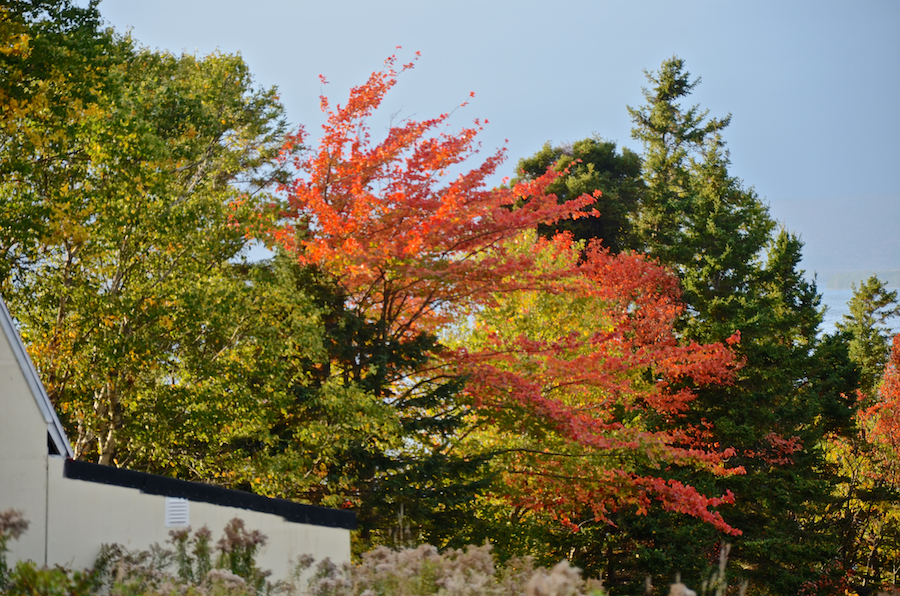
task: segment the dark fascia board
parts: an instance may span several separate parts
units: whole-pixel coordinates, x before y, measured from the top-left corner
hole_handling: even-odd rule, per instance
[[[302,504],[282,499],[277,499],[211,485],[181,480],[140,472],[75,460],[66,459],[63,474],[67,478],[137,489],[146,494],[172,497],[278,515],[290,522],[351,530],[357,527],[356,516],[354,512]]]
[[[71,446],[62,425],[23,343],[4,300],[0,296],[0,326],[8,340],[20,369],[39,410],[47,425],[48,433],[48,440],[52,445],[51,452],[70,457],[74,456]]]

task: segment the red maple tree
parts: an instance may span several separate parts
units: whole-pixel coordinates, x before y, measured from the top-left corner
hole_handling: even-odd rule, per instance
[[[886,367],[882,383],[878,391],[878,402],[865,410],[861,415],[862,419],[870,425],[869,439],[874,441],[888,448],[894,456],[900,452],[900,334],[896,334],[893,339],[891,355]]]
[[[679,416],[693,398],[695,384],[728,381],[735,362],[727,346],[679,345],[672,326],[678,310],[676,278],[640,256],[612,255],[597,246],[575,248],[568,237],[521,243],[522,234],[563,218],[576,217],[596,198],[588,195],[561,204],[546,189],[560,174],[551,169],[539,179],[491,189],[485,185],[505,157],[502,148],[468,171],[462,164],[478,155],[477,135],[483,125],[480,121],[455,133],[447,132],[449,113],[424,121],[407,120],[391,128],[381,141],[373,141],[368,121],[407,64],[397,68],[394,55],[366,83],[351,90],[348,103],[332,108],[325,96],[320,103],[328,118],[317,146],[307,153],[285,152],[299,174],[284,190],[287,196],[286,224],[277,231],[277,239],[303,263],[327,272],[343,292],[347,308],[380,325],[383,342],[403,342],[466,321],[515,292],[546,292],[582,296],[604,307],[595,329],[548,338],[491,334],[479,349],[444,350],[429,366],[469,379],[465,391],[474,416],[506,422],[505,431],[514,432],[527,420],[535,421],[563,452],[543,448],[517,449],[506,476],[517,504],[550,511],[565,522],[576,509],[588,507],[600,521],[608,510],[630,504],[645,510],[654,498],[667,508],[700,517],[725,531],[734,532],[712,508],[732,497],[708,498],[689,485],[664,477],[668,466],[693,466],[724,474],[729,451],[705,445],[702,432],[658,430],[659,424],[638,423],[636,413],[644,412],[659,422]],[[288,150],[304,145],[308,136],[302,128],[288,140]],[[591,462],[606,455],[611,465],[576,468],[586,455]],[[628,463],[638,460],[661,473],[649,476]],[[513,411],[519,419],[492,414]],[[549,250],[554,266],[545,266]]]
[[[734,498],[730,493],[718,498],[701,495],[694,487],[667,476],[666,471],[675,467],[707,470],[719,475],[741,473],[742,469],[728,469],[725,464],[734,451],[707,444],[707,430],[675,425],[693,400],[696,385],[730,382],[736,363],[727,345],[680,344],[674,332],[674,321],[681,310],[677,277],[640,255],[612,254],[597,242],[580,254],[581,260],[566,280],[566,300],[581,301],[597,307],[595,320],[562,334],[547,333],[547,326],[527,326],[531,331],[519,333],[520,327],[505,320],[487,322],[480,334],[485,338],[479,350],[459,349],[450,359],[469,380],[466,390],[486,418],[504,420],[513,409],[516,421],[501,422],[497,432],[516,435],[504,475],[513,490],[506,494],[516,505],[549,512],[575,530],[581,521],[609,521],[607,513],[628,505],[643,513],[656,500],[663,508],[699,517],[725,532],[739,534],[713,508]],[[513,314],[527,319],[532,313]],[[739,341],[736,334],[728,343]]]

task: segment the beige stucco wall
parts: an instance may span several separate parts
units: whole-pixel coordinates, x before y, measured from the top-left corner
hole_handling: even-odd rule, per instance
[[[8,339],[4,333],[0,332],[0,511],[15,509],[22,511],[30,523],[29,531],[17,541],[10,541],[10,559],[30,559],[40,563],[44,563],[44,551],[47,461],[47,426],[33,397]]]
[[[63,478],[63,458],[50,458],[50,476],[48,563],[81,568],[91,566],[103,543],[117,543],[129,549],[145,549],[154,543],[165,544],[171,529],[165,526],[165,496],[144,494],[136,489]],[[190,524],[195,529],[207,525],[213,533],[214,544],[222,535],[222,530],[233,517],[240,517],[248,530],[259,530],[268,537],[267,543],[258,557],[259,567],[273,571],[272,580],[286,579],[291,571],[290,563],[303,554],[312,554],[318,561],[327,557],[338,563],[350,560],[350,539],[348,530],[287,522],[280,516],[241,509],[191,501],[189,505]]]

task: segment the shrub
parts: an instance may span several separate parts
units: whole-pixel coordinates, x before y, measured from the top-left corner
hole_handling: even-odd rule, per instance
[[[260,570],[256,565],[256,557],[260,548],[265,545],[267,538],[257,530],[247,531],[242,520],[234,517],[224,528],[224,535],[218,543],[219,556],[217,566],[222,569],[228,569],[235,575],[242,578],[259,593],[265,585],[266,578],[271,572]]]
[[[9,540],[16,540],[27,530],[29,523],[23,516],[21,512],[11,509],[0,512],[0,589],[4,589],[7,584],[9,573],[9,569],[7,561],[7,554],[9,551]]]
[[[359,565],[337,566],[327,559],[318,564],[302,590],[295,583],[287,591],[308,596],[577,596],[603,594],[599,582],[582,580],[579,570],[563,560],[551,570],[535,569],[532,558],[514,558],[497,568],[489,543],[482,546],[469,546],[464,549],[451,549],[440,554],[435,547],[424,545],[414,548],[394,550],[382,546],[364,554]],[[312,560],[306,557],[299,565],[301,570],[311,566]]]
[[[94,567],[97,574],[101,577],[104,588],[111,596],[139,596],[181,594],[196,596],[253,596],[280,591],[280,587],[270,584],[266,580],[270,572],[259,569],[255,562],[258,551],[266,543],[266,536],[257,531],[247,531],[242,520],[234,518],[226,525],[222,539],[217,544],[218,555],[213,566],[212,534],[206,525],[193,533],[190,527],[169,532],[171,549],[154,545],[148,550],[129,551],[118,545],[104,545]]]
[[[194,532],[189,528],[170,532],[170,549],[154,545],[146,551],[129,551],[118,545],[104,545],[92,570],[75,572],[62,568],[39,568],[32,562],[20,562],[9,572],[6,559],[9,541],[16,539],[27,529],[28,523],[20,513],[10,510],[0,514],[0,591],[11,596],[86,596],[100,593],[110,596],[547,596],[601,596],[605,594],[598,580],[583,580],[578,569],[563,560],[551,569],[535,568],[533,558],[513,558],[498,567],[489,544],[448,550],[442,553],[432,546],[392,549],[382,546],[364,554],[359,564],[337,566],[327,558],[314,566],[314,558],[306,554],[298,560],[293,578],[273,584],[267,581],[268,573],[257,568],[256,557],[267,538],[257,531],[248,531],[241,519],[230,520],[216,548],[218,555],[213,563],[212,534],[206,526]],[[729,547],[724,544],[717,568],[701,587],[701,593],[723,596],[728,588],[725,571]],[[677,580],[670,587],[670,596],[696,596],[695,592]],[[744,582],[737,592],[743,595],[747,586]]]
[[[363,555],[361,564],[338,566],[326,559],[313,568],[312,556],[300,557],[293,579],[272,584],[266,579],[269,574],[257,568],[256,557],[267,538],[259,532],[246,530],[243,520],[235,518],[228,523],[216,548],[218,554],[213,565],[212,534],[206,526],[194,532],[189,528],[170,532],[169,549],[155,544],[147,550],[130,551],[119,545],[104,545],[92,569],[80,573],[61,568],[39,568],[32,562],[19,562],[10,573],[6,560],[9,541],[17,539],[27,530],[28,523],[19,512],[10,510],[0,514],[0,588],[8,595],[79,596],[102,593],[112,596],[260,596],[264,594],[295,596],[578,596],[602,594],[598,582],[583,581],[578,570],[564,561],[549,570],[535,568],[532,558],[513,559],[498,567],[488,544],[440,553],[432,545],[393,550],[386,547],[379,547]]]
[[[50,568],[40,568],[30,561],[19,561],[9,574],[7,583],[3,593],[10,596],[91,596],[97,593],[100,585],[92,570],[80,571],[72,571],[60,567]]]

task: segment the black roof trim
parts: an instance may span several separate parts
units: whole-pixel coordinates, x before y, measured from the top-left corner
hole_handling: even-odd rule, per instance
[[[75,460],[66,459],[64,469],[64,476],[68,478],[136,489],[148,494],[182,498],[190,500],[278,515],[291,522],[352,530],[357,528],[356,512],[302,504],[282,499],[277,499],[211,485],[181,480],[140,472]]]

